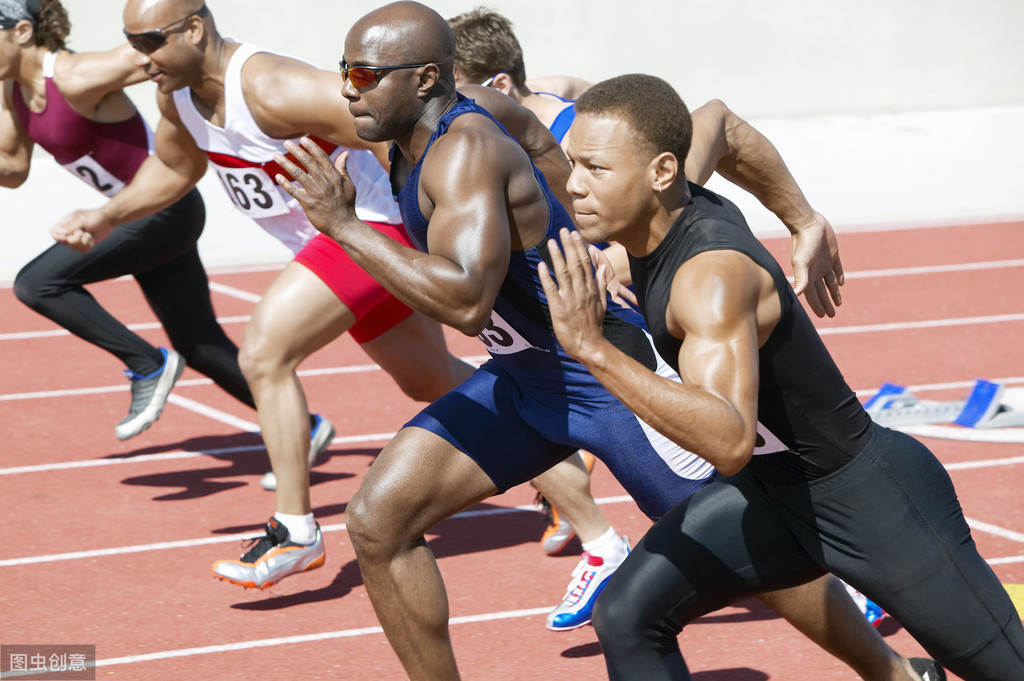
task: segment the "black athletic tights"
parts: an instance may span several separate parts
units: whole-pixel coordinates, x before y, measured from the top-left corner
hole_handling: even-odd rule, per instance
[[[86,254],[57,243],[26,265],[16,276],[14,288],[18,300],[77,336],[113,354],[135,373],[148,374],[159,369],[163,360],[160,351],[108,313],[86,289],[85,285],[130,274],[137,280],[149,304],[163,326],[173,346],[190,367],[210,377],[229,394],[253,408],[254,400],[238,365],[238,349],[219,326],[211,304],[208,281],[196,247],[205,223],[205,207],[197,189],[192,190],[178,202],[155,214],[119,226]]]
[[[806,582],[828,570],[861,591],[896,619],[942,665],[967,681],[1024,681],[1024,630],[1007,592],[976,549],[948,474],[927,448],[909,436],[877,426],[866,449],[842,469],[808,485],[768,486],[747,473],[717,481],[682,502],[656,523],[614,575],[597,602],[593,619],[612,680],[691,679],[676,639],[683,626],[702,615],[754,594]]]

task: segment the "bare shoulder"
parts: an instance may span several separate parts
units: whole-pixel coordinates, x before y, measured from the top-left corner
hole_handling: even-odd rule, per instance
[[[322,70],[308,63],[289,57],[260,51],[249,58],[243,66],[241,74],[242,88],[248,107],[262,130],[271,137],[286,138],[310,132],[310,122],[323,118],[325,122],[343,102],[340,92],[342,84],[340,73],[336,74]]]

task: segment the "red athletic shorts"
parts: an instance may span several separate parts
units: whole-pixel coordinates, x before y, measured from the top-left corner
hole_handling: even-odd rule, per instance
[[[295,257],[295,261],[303,265],[317,275],[354,314],[357,320],[349,331],[356,342],[363,343],[373,340],[408,317],[413,311],[398,300],[353,261],[338,243],[318,232]],[[374,228],[404,245],[413,247],[402,225],[368,222]]]

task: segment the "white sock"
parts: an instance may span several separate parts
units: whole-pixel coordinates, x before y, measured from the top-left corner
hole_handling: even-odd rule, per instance
[[[295,543],[305,545],[312,544],[316,536],[316,526],[313,514],[298,515],[286,514],[276,511],[274,517],[288,529],[290,540]]]
[[[626,551],[625,542],[621,540],[615,532],[614,528],[611,528],[598,538],[589,542],[585,542],[582,546],[584,551],[607,560],[621,561],[626,556]]]

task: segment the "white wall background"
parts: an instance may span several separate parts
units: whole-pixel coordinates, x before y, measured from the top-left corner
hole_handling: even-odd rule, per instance
[[[529,75],[567,74],[593,80],[641,70],[672,82],[692,107],[717,96],[761,130],[777,145],[813,204],[837,226],[1024,216],[1024,0],[635,0],[494,0],[484,3],[511,18],[523,46]],[[207,0],[221,32],[302,57],[324,68],[336,69],[346,31],[359,16],[383,3],[375,0]],[[15,191],[0,189],[0,282],[10,281],[23,263],[50,244],[48,225],[73,208],[98,205],[104,200],[38,151],[28,183]],[[209,211],[200,251],[208,266],[286,260],[289,252],[232,209],[218,184],[208,176],[200,184]],[[74,23],[69,47],[82,51],[108,48],[121,42],[123,0],[63,0]],[[751,198],[715,179],[709,186],[737,201],[755,230],[778,229],[778,223]],[[152,85],[133,86],[131,94],[148,119],[157,120]],[[479,4],[454,0],[428,2],[446,18]]]
[[[463,0],[434,0],[427,3],[447,18],[484,3],[512,19],[531,75],[570,74],[594,80],[639,70],[666,78],[694,105],[718,96],[748,117],[896,112],[1024,103],[1024,0],[642,0],[495,0],[479,3]],[[345,35],[355,19],[384,2],[360,0],[207,0],[221,31],[305,58],[324,68],[336,68]],[[120,40],[122,0],[63,0],[73,20],[73,46],[80,50],[104,48]]]

